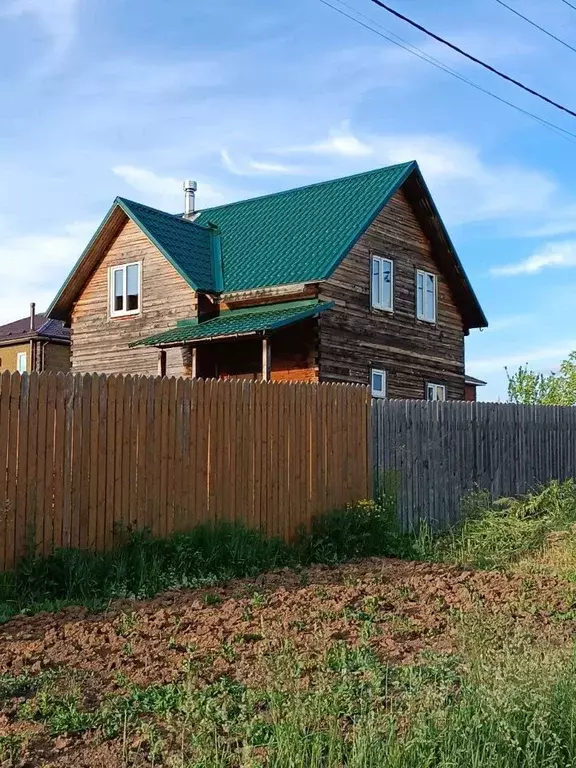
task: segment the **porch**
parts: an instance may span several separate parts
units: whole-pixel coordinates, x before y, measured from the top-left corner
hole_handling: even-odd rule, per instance
[[[178,366],[182,368],[180,375],[187,378],[244,379],[248,380],[313,382],[318,380],[317,343],[317,315],[333,305],[314,300],[223,312],[216,317],[200,322],[194,320],[182,322],[169,331],[135,342],[130,346],[155,346],[158,350],[158,375],[165,376],[167,371],[167,358],[171,356],[170,369],[175,370],[174,354],[179,355]]]

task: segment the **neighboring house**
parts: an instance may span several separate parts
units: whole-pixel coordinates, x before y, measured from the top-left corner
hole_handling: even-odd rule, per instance
[[[195,212],[193,183],[186,183],[186,214],[176,216],[118,197],[52,304],[48,315],[71,324],[73,371],[231,378],[241,377],[280,380],[371,384],[374,395],[404,398],[463,399],[465,394],[464,339],[471,328],[487,327],[486,320],[415,161],[344,178]]]
[[[45,314],[35,314],[35,305],[31,304],[31,315],[0,327],[0,371],[25,372],[37,371],[66,372],[70,371],[70,329],[65,327],[62,321],[48,318]]]
[[[486,386],[486,382],[482,380],[476,378],[466,374],[465,379],[465,395],[464,400],[474,402],[477,400],[477,391],[478,387]]]

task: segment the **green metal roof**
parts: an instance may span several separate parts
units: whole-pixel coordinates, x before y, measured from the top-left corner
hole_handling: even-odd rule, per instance
[[[421,199],[421,213],[430,219],[430,227],[439,244],[438,252],[445,257],[445,268],[453,273],[468,327],[485,327],[487,322],[415,162],[410,162],[200,211],[194,221],[118,197],[110,212],[73,269],[47,312],[50,317],[69,318],[73,304],[98,256],[97,243],[103,238],[113,236],[120,209],[137,224],[193,289],[217,294],[280,285],[320,281],[328,278],[398,189],[412,184]]]
[[[415,167],[415,163],[411,162],[205,210],[194,221],[199,224],[217,224],[221,234],[224,288],[226,292],[285,284],[309,282],[327,278]]]
[[[240,310],[232,310],[224,312],[216,318],[202,322],[192,320],[179,322],[178,326],[165,332],[145,338],[131,344],[130,346],[168,346],[215,338],[243,335],[250,335],[261,332],[269,332],[316,315],[334,306],[334,302],[320,302],[316,300],[310,300],[263,306]]]
[[[116,202],[125,212],[142,230],[191,286],[197,290],[210,291],[217,290],[217,285],[222,282],[219,278],[220,262],[218,251],[218,243],[219,235],[216,230],[165,212],[122,198],[117,198]]]

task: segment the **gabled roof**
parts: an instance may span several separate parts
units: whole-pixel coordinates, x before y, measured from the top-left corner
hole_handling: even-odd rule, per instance
[[[485,327],[487,322],[416,163],[411,162],[199,211],[194,222],[118,197],[107,217],[73,270],[49,310],[50,317],[66,318],[69,314],[72,304],[106,248],[128,216],[137,224],[193,289],[212,293],[231,292],[298,283],[315,282],[327,279],[401,186],[405,191],[434,247],[435,258],[452,289],[463,314],[466,328]]]
[[[193,288],[203,291],[214,291],[217,283],[213,261],[213,238],[217,236],[213,228],[144,205],[122,198],[117,198],[117,203],[142,230]]]
[[[221,290],[221,271],[219,235],[215,228],[207,227],[171,214],[122,198],[118,197],[88,245],[72,269],[64,284],[46,313],[53,318],[66,319],[69,314],[71,305],[96,266],[106,249],[119,233],[127,218],[131,219],[144,233],[194,290],[210,292]]]
[[[208,339],[243,336],[273,331],[317,315],[334,306],[334,302],[320,302],[316,300],[305,300],[222,312],[218,317],[200,323],[196,320],[180,321],[176,327],[165,332],[134,342],[130,346],[150,346],[161,347]]]
[[[5,343],[11,341],[18,341],[27,340],[40,337],[66,341],[70,341],[70,329],[65,327],[62,321],[48,319],[45,314],[40,313],[35,315],[35,325],[34,330],[30,330],[30,316],[0,326],[0,343]]]
[[[414,168],[416,163],[407,163],[234,203],[201,211],[195,222],[202,224],[214,223],[220,228],[222,244],[224,287],[227,292],[286,284],[319,281],[327,278]]]

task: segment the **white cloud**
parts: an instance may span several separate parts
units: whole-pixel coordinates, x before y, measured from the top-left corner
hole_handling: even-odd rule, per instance
[[[77,11],[79,0],[13,0],[4,8],[0,9],[0,16],[9,17],[18,17],[28,15],[34,18],[51,42],[51,50],[49,58],[44,64],[42,69],[50,68],[58,63],[68,51],[76,36]]]
[[[506,367],[512,368],[528,363],[529,367],[539,362],[542,368],[544,363],[549,362],[552,367],[557,366],[559,361],[565,359],[570,352],[576,349],[576,339],[552,345],[539,347],[519,353],[504,354],[483,358],[470,359],[467,364],[467,371],[472,375],[481,375],[502,370]]]
[[[366,157],[374,155],[375,150],[372,146],[360,140],[350,132],[349,124],[345,123],[341,128],[332,130],[328,138],[308,145],[296,146],[288,147],[280,151],[280,153],[288,153],[311,154],[333,156],[338,156],[346,158],[355,158]]]
[[[566,242],[549,243],[545,245],[538,251],[525,260],[516,263],[495,267],[490,270],[491,274],[499,276],[509,276],[523,274],[535,274],[547,268],[563,268],[576,266],[576,241],[564,241]]]
[[[542,172],[509,163],[490,162],[484,159],[478,149],[471,145],[447,135],[409,133],[357,135],[351,131],[349,123],[345,123],[339,128],[331,131],[328,137],[310,144],[277,149],[279,155],[298,154],[308,158],[310,164],[329,158],[330,164],[318,169],[317,176],[328,178],[387,165],[417,160],[443,216],[451,224],[503,220],[523,221],[529,217],[532,222],[537,215],[544,217],[554,208],[557,185]]]
[[[231,173],[238,176],[269,175],[302,175],[303,171],[301,168],[276,162],[258,161],[248,157],[239,162],[233,159],[229,151],[225,148],[220,151],[220,155],[223,166]]]
[[[0,248],[0,323],[7,322],[26,315],[30,301],[36,301],[39,311],[43,311],[54,297],[64,278],[83,251],[98,226],[98,222],[86,221],[73,223],[64,227],[60,232],[17,236],[5,234],[2,238]]]
[[[167,210],[183,210],[184,202],[183,181],[184,177],[180,180],[170,177],[161,176],[147,169],[130,165],[120,165],[113,168],[113,173],[134,189],[143,194],[145,198],[140,201]],[[197,200],[198,208],[212,207],[227,202],[227,195],[205,180],[198,179],[198,187]]]

